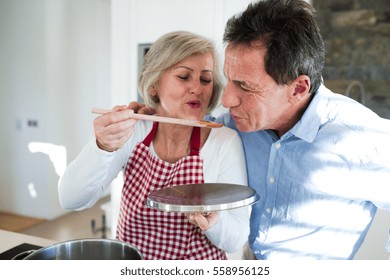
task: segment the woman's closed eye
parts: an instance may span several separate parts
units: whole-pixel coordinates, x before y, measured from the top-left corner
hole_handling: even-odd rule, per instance
[[[210,78],[203,78],[201,77],[200,79],[201,83],[206,84],[208,84],[212,82],[212,79]],[[187,81],[191,79],[191,76],[185,75],[178,75],[177,77],[182,80],[185,81]]]
[[[202,83],[207,84],[211,83],[213,80],[209,78],[202,78],[200,79]]]
[[[177,77],[182,80],[189,80],[190,77],[187,75],[178,75]]]

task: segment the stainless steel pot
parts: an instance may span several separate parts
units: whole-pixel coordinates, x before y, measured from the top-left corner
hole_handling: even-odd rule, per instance
[[[136,248],[124,242],[116,240],[88,238],[89,239],[84,239],[72,240],[59,243],[33,251],[23,252],[14,257],[14,259],[35,260],[142,260],[143,257],[140,251]]]

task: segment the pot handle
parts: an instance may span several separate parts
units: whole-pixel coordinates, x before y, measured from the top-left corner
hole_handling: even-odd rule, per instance
[[[27,250],[29,251],[25,251],[18,254],[13,257],[12,260],[24,260],[25,258],[26,257],[36,251],[37,250]]]

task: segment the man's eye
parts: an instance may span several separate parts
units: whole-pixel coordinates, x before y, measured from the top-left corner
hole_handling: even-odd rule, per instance
[[[239,87],[246,91],[251,91],[252,89],[247,85],[243,83],[239,82],[238,83]]]

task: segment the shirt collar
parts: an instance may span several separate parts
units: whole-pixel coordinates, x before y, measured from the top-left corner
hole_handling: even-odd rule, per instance
[[[329,99],[329,95],[330,91],[322,84],[313,97],[308,107],[305,111],[302,117],[298,123],[290,130],[288,134],[291,134],[301,139],[310,143],[313,142],[322,124],[328,121]]]

